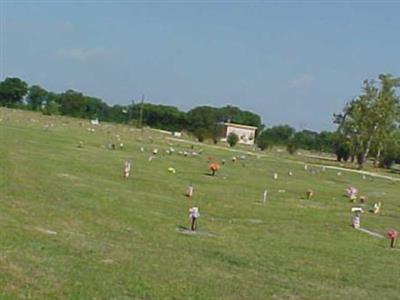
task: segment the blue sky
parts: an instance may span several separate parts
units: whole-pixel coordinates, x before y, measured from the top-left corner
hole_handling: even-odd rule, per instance
[[[174,105],[184,110],[200,105],[235,105],[259,113],[266,125],[289,124],[299,129],[333,130],[332,114],[341,110],[345,102],[358,94],[365,78],[376,78],[379,73],[391,73],[400,77],[400,1],[331,2],[313,1],[249,2],[183,2],[83,1],[0,1],[1,16],[0,63],[1,80],[8,76],[17,76],[32,84],[39,84],[50,90],[58,92],[73,88],[86,94],[99,97],[109,103],[127,104],[133,99],[140,99],[142,92],[150,102]]]

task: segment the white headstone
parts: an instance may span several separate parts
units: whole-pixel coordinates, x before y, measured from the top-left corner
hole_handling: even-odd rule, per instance
[[[268,192],[266,189],[263,194],[263,203],[267,203],[266,202],[268,196]]]

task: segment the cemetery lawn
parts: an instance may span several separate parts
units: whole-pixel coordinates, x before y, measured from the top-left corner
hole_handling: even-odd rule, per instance
[[[142,131],[121,125],[103,123],[90,133],[89,121],[6,109],[0,109],[0,299],[381,299],[400,299],[400,248],[391,250],[387,240],[350,228],[350,210],[352,205],[344,195],[345,188],[353,184],[361,194],[368,197],[361,219],[361,227],[383,235],[390,228],[400,229],[400,182],[370,177],[363,179],[361,175],[344,171],[340,177],[335,170],[310,167],[308,172],[296,156],[290,161],[270,153],[266,156],[248,155],[244,161],[231,162],[232,152],[207,145],[195,145],[193,150],[203,152],[197,157],[178,156],[177,151],[190,150],[190,144],[169,140],[168,135],[148,129]],[[195,205],[200,208],[199,230],[197,234],[184,234],[183,228],[189,226],[188,209]],[[208,175],[207,157],[227,160],[215,177]],[[123,161],[132,159],[133,171],[128,179],[122,179]],[[105,147],[108,142],[116,142],[119,133],[125,149],[112,151]],[[383,213],[374,216],[368,210],[376,200],[383,203]],[[187,199],[184,194],[186,187],[192,180],[194,187],[194,199]],[[314,189],[315,196],[310,200],[303,199],[308,188]],[[149,163],[148,158],[155,147],[159,149],[159,155]],[[163,152],[171,146],[176,150],[171,156]],[[262,203],[264,189],[268,189],[267,203]],[[278,180],[271,179],[274,172],[279,172]],[[168,172],[169,166],[177,169],[175,174]],[[83,148],[78,147],[79,141],[83,141]],[[290,169],[295,176],[287,176]]]

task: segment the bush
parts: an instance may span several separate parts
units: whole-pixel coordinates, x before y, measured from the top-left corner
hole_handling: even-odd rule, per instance
[[[239,140],[239,139],[238,135],[232,132],[228,135],[227,140],[227,141],[230,146],[231,147],[235,146]]]
[[[263,137],[259,137],[257,140],[257,146],[263,151],[265,150],[270,146],[267,138]]]
[[[337,144],[335,148],[335,153],[337,157],[337,161],[340,162],[343,160],[343,161],[347,162],[350,157],[350,145],[348,142],[344,142],[346,143]]]
[[[298,149],[298,145],[292,141],[288,143],[286,147],[287,150],[290,155],[291,153],[291,155],[295,153]]]
[[[58,104],[54,101],[50,101],[43,110],[43,114],[46,115],[58,115],[59,113],[59,104]]]

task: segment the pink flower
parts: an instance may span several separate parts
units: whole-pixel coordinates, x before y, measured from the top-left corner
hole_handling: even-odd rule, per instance
[[[398,236],[398,232],[396,230],[392,229],[391,229],[387,231],[386,235],[387,235],[389,239],[396,239]]]

